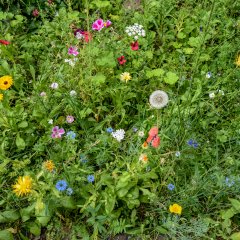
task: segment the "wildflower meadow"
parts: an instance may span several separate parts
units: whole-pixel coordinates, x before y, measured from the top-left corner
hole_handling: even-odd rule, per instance
[[[240,45],[240,1],[229,0],[83,0],[0,0],[0,218],[0,240],[111,240],[144,239],[157,240],[240,240]]]

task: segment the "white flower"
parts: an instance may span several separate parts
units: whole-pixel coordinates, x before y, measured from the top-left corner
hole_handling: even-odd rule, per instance
[[[40,95],[41,97],[45,97],[47,95],[46,92],[41,92]]]
[[[47,122],[50,124],[53,124],[53,119],[51,119]]]
[[[54,82],[56,83],[52,83],[50,87],[53,89],[57,89],[58,87],[58,83]]]
[[[218,93],[222,95],[223,97],[225,95],[224,92],[225,91],[219,90],[218,89]]]
[[[215,97],[215,93],[213,92],[209,94],[209,98],[212,99]]]
[[[71,90],[70,92],[70,96],[76,96],[76,94],[77,94],[75,90]]]
[[[175,154],[176,157],[179,157],[181,155],[180,151],[177,151]]]
[[[134,39],[137,40],[138,40],[138,36],[134,36]]]
[[[124,139],[125,133],[126,132],[122,129],[118,129],[120,130],[116,130],[116,131],[111,133],[114,138],[118,141],[120,142],[120,141]]]
[[[79,32],[76,33],[76,38],[79,39],[85,38],[84,37],[84,35]]]
[[[206,78],[209,78],[207,79],[211,78],[212,74],[213,73],[209,72],[206,74]]]
[[[140,137],[144,137],[145,133],[144,135],[144,131],[138,131],[138,136]]]
[[[159,90],[157,90],[153,92],[150,96],[149,100],[150,104],[153,108],[160,109],[166,106],[168,102],[169,101],[168,96],[166,92]]]

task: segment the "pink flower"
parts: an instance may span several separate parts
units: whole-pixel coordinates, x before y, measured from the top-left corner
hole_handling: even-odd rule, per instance
[[[76,56],[80,53],[77,51],[77,47],[73,46],[71,46],[70,48],[69,46],[68,53],[69,55],[73,55]]]
[[[92,25],[92,29],[95,30],[100,31],[103,27],[104,29],[104,21],[101,19],[99,19],[95,21]]]
[[[66,131],[62,128],[58,129],[60,128],[57,126],[56,126],[52,128],[52,133],[51,137],[54,138],[61,138],[62,136],[65,132]]]
[[[34,9],[32,13],[32,14],[34,17],[38,17],[39,13],[38,9]]]
[[[74,122],[74,117],[70,115],[69,114],[66,118],[66,120],[69,124],[70,123]]]
[[[105,27],[108,27],[113,23],[109,20],[107,20],[104,24]]]
[[[117,59],[120,65],[124,65],[126,62],[126,60],[124,56],[122,56],[118,58]]]
[[[41,92],[40,95],[41,97],[45,97],[47,95],[46,92]]]
[[[134,41],[136,42],[131,43],[131,48],[133,51],[137,51],[139,48],[139,46],[138,41]]]
[[[11,43],[9,41],[5,40],[0,40],[0,43],[4,45],[9,45]]]

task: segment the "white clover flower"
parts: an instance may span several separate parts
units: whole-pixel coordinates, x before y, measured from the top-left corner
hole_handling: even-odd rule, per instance
[[[145,133],[144,135],[144,131],[138,131],[138,136],[140,137],[144,137]]]
[[[209,94],[209,98],[212,99],[215,97],[215,93],[213,92]]]
[[[212,77],[212,73],[210,72],[209,71],[206,75],[207,80],[208,79]]]
[[[218,90],[218,93],[222,95],[223,97],[225,95],[224,91],[220,90]]]
[[[116,130],[116,131],[111,133],[111,134],[117,141],[121,142],[121,140],[123,140],[125,135],[125,131],[122,129],[118,129],[120,130]]]
[[[71,90],[70,92],[70,96],[76,96],[76,94],[77,94],[75,90]]]
[[[50,87],[53,89],[57,89],[58,87],[58,83],[54,82],[55,83],[52,83]]]
[[[149,100],[150,104],[153,108],[160,109],[166,106],[168,102],[169,101],[168,96],[166,92],[159,90],[157,90],[153,92],[150,96]]]
[[[53,119],[51,119],[47,122],[50,124],[53,124]]]

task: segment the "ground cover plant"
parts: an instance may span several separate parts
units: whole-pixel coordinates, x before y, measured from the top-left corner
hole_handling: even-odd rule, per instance
[[[240,2],[231,0],[194,1],[190,0],[106,1],[93,0],[77,1],[44,0],[40,1],[0,1],[0,165],[0,239],[113,239],[117,237],[136,239],[240,239],[240,186],[239,167],[240,143],[239,112],[240,61],[239,38],[240,22],[239,18]]]

